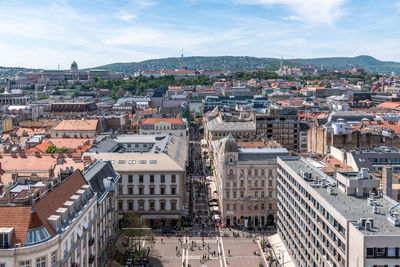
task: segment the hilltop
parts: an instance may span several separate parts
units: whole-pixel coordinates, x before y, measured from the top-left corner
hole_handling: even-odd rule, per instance
[[[360,67],[369,72],[384,73],[389,74],[393,71],[400,72],[400,63],[394,62],[387,62],[378,60],[370,56],[362,56],[353,57],[340,57],[322,58],[304,59],[300,58],[294,59],[284,59],[284,65],[303,67],[306,66],[319,67],[323,66],[328,69],[348,69],[354,67]],[[231,70],[235,71],[242,70],[254,70],[258,69],[277,70],[279,67],[280,59],[276,58],[237,57],[233,56],[201,57],[185,57],[183,60],[183,66],[192,70],[203,69],[226,70]],[[162,59],[155,59],[138,62],[124,63],[117,63],[100,66],[95,68],[105,69],[111,71],[127,73],[132,73],[138,71],[158,71],[162,69],[176,69],[180,68],[180,58],[164,58]]]
[[[363,68],[368,72],[390,74],[393,72],[400,73],[400,62],[382,61],[370,56],[363,55],[355,57],[339,57],[319,58],[305,59],[301,58],[291,59],[284,59],[284,64],[293,67],[306,67],[310,66],[319,68],[322,66],[327,69],[337,69],[346,70],[355,67],[359,67]],[[185,57],[183,60],[183,66],[188,69],[193,70],[205,69],[222,70],[242,71],[251,70],[278,70],[281,59],[275,58],[262,58],[242,56],[217,56],[213,57],[197,56],[193,57]],[[161,59],[155,59],[138,62],[120,63],[109,64],[92,68],[90,69],[103,69],[114,72],[119,72],[129,74],[139,71],[159,71],[163,69],[180,69],[180,58],[163,58]],[[37,69],[12,68],[0,67],[0,76],[13,75],[20,71],[31,71],[36,72],[41,70]]]

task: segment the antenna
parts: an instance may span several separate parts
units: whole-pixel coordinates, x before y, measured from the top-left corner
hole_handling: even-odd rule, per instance
[[[180,63],[180,68],[182,71],[183,67],[183,57],[184,57],[183,53],[183,49],[182,48]]]

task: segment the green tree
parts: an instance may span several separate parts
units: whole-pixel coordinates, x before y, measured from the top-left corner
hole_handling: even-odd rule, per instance
[[[142,218],[132,213],[129,214],[125,215],[121,221],[121,233],[129,250],[134,251],[132,250],[138,251],[142,251],[142,241],[146,241],[151,242],[154,237],[153,233]]]
[[[57,147],[55,145],[52,145],[48,146],[48,147],[45,152],[48,154],[53,153],[57,153]]]

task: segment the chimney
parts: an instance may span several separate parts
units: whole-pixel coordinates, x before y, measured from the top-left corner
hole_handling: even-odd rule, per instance
[[[10,185],[6,185],[4,191],[5,189],[5,198],[10,201],[11,199],[11,193],[10,189],[11,191],[11,187]]]
[[[20,151],[19,153],[21,158],[25,158],[26,157],[25,152],[26,151]]]
[[[17,158],[17,156],[15,152],[11,152],[11,157],[13,158]]]
[[[63,164],[64,162],[64,157],[63,153],[58,153],[57,160],[57,164]]]
[[[392,168],[388,166],[384,166],[383,168],[382,177],[382,183],[383,193],[389,197],[392,198]]]
[[[35,152],[35,157],[40,158],[40,152],[36,151]]]

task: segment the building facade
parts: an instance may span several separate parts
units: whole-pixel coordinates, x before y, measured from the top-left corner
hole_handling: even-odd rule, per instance
[[[96,208],[97,198],[83,177],[80,171],[75,171],[72,175],[56,184],[46,192],[38,192],[34,201],[26,191],[24,197],[20,194],[11,199],[10,188],[5,189],[4,203],[0,207],[0,265],[6,267],[17,266],[21,267],[34,266],[97,266],[96,231]]]
[[[259,148],[251,149],[239,148],[237,143],[233,136],[229,135],[229,137],[213,142],[212,147],[213,152],[214,176],[216,186],[219,198],[221,213],[221,221],[224,225],[231,226],[258,227],[271,226],[275,226],[276,206],[276,161],[278,156],[288,156],[288,150],[280,148]]]
[[[188,211],[184,210],[186,198],[185,190],[186,182],[187,141],[171,135],[158,136],[152,135],[120,135],[116,139],[106,138],[84,153],[84,157],[89,157],[92,159],[102,159],[111,161],[113,167],[121,176],[118,185],[118,209],[121,215],[132,212],[140,216],[148,222],[151,227],[159,227],[171,224],[175,225],[179,224],[181,218]]]
[[[400,224],[398,216],[400,204],[383,195],[381,191],[377,190],[379,186],[379,180],[364,169],[360,172],[337,172],[335,178],[330,177],[304,159],[297,157],[278,158],[278,232],[293,261],[296,266],[334,266],[355,267],[398,266],[400,259]]]

